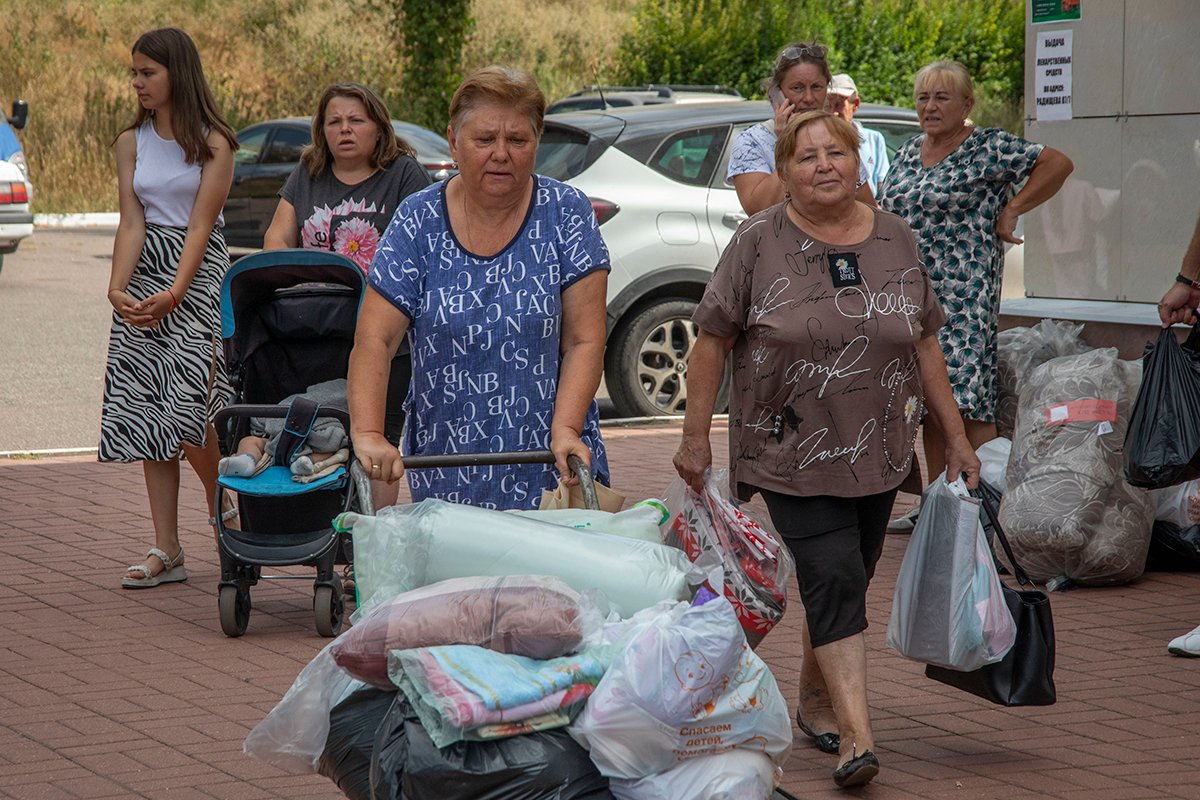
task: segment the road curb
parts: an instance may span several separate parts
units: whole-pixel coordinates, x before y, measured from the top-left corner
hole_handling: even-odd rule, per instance
[[[119,212],[94,212],[92,213],[34,214],[34,223],[35,227],[61,228],[100,227],[115,227],[119,221]]]

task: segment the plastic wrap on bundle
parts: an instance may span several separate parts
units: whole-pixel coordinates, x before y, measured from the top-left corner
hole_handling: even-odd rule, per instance
[[[1054,358],[1085,353],[1090,349],[1079,337],[1084,326],[1045,318],[1032,327],[1018,327],[998,332],[998,359],[996,424],[999,436],[1012,439],[1014,430],[1019,396],[1033,369]]]
[[[1080,585],[1121,584],[1137,579],[1144,569],[1154,513],[1147,491],[1129,486],[1124,479],[1123,446],[1131,408],[1140,383],[1141,363],[1118,359],[1115,347],[1051,360],[1035,369],[1021,395],[1000,518],[1019,562],[1036,582],[1064,577]]]
[[[556,577],[536,575],[454,578],[400,594],[355,614],[354,626],[337,638],[330,648],[336,663],[356,678],[383,688],[394,688],[388,678],[388,655],[390,651],[445,645],[476,645],[500,652],[540,659],[554,658],[575,651],[589,632],[597,632],[603,620],[593,603]]]
[[[397,594],[451,578],[475,576],[554,575],[579,592],[599,591],[625,617],[665,599],[685,599],[691,596],[689,577],[693,571],[685,555],[665,545],[598,532],[569,528],[502,512],[428,499],[412,505],[386,507],[375,517],[349,513],[339,516],[338,524],[353,530],[356,574],[360,606],[367,608]]]
[[[353,678],[336,664],[330,651],[334,643],[329,643],[301,671],[281,700],[249,733],[243,743],[243,753],[289,772],[300,774],[317,772],[320,759],[326,747],[330,725],[330,711],[353,692],[364,687],[364,683]]]

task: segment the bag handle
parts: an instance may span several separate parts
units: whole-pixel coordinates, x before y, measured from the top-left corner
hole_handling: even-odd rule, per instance
[[[1023,586],[1035,586],[1032,581],[1016,559],[1009,542],[998,519],[998,514],[982,491],[978,489],[971,489],[970,494],[979,500],[993,528],[995,534],[1008,558],[1013,569],[1013,573],[1019,584]],[[980,484],[984,483],[981,479]]]

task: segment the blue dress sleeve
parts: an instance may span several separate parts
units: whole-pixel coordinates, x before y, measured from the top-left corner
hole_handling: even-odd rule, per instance
[[[424,281],[427,265],[423,254],[428,250],[419,246],[428,227],[441,220],[443,204],[437,187],[430,188],[409,196],[402,202],[384,234],[377,249],[368,274],[368,281],[370,286],[412,320],[416,319],[421,311]]]
[[[604,242],[591,203],[583,193],[571,186],[571,191],[562,197],[558,230],[558,243],[562,260],[561,291],[565,290],[578,280],[599,269],[610,270],[610,259],[607,247]]]

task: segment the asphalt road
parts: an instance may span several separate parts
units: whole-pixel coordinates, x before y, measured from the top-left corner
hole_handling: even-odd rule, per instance
[[[70,230],[38,228],[33,236],[23,241],[16,253],[5,256],[0,278],[0,399],[0,452],[95,447],[98,436],[103,374],[111,309],[106,299],[113,234],[113,229],[84,229]]]
[[[0,276],[0,393],[0,454],[62,449],[95,448],[98,438],[104,367],[111,313],[106,297],[114,228],[55,229],[38,227],[33,236],[22,242],[17,252],[5,257]],[[606,395],[600,397],[601,412],[606,418],[615,415]]]

